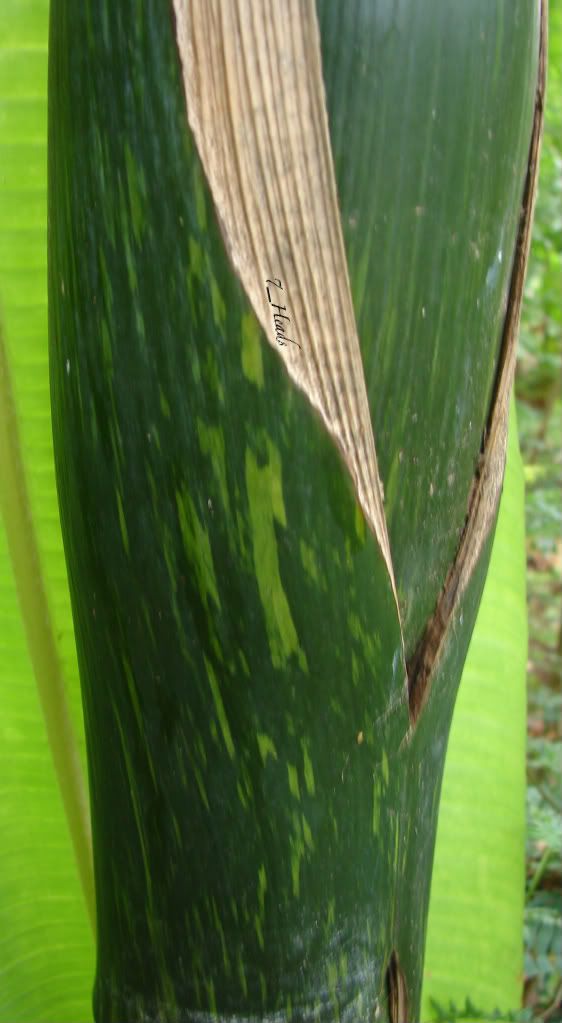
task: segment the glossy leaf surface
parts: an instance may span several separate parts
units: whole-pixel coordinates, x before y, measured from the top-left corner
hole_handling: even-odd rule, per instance
[[[94,961],[92,937],[46,734],[10,559],[10,542],[2,526],[0,534],[0,1017],[4,1021],[85,1021],[91,1018],[90,991]],[[2,332],[14,395],[29,498],[28,514],[37,539],[52,626],[68,684],[72,717],[83,751],[83,725],[71,615],[57,504],[51,436],[47,339],[46,156],[47,40],[48,5],[38,0],[23,2],[1,4],[0,17],[0,297]],[[7,416],[5,403],[0,401],[0,415]]]

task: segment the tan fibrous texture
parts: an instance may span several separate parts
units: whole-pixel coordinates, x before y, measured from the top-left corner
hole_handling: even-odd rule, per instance
[[[353,480],[361,507],[383,553],[395,595],[396,591],[374,441],[342,234],[323,85],[319,34],[314,0],[289,0],[280,7],[266,7],[257,0],[173,0],[189,121],[214,201],[229,257],[268,339],[278,351],[290,375],[318,411],[339,448]],[[467,502],[467,514],[459,545],[436,606],[409,665],[410,715],[414,725],[427,699],[430,685],[462,598],[495,521],[504,476],[509,402],[514,376],[516,345],[524,278],[528,257],[542,124],[545,71],[546,3],[540,4],[541,40],[536,106],[522,209],[494,393],[483,437],[481,458]]]
[[[317,409],[339,448],[350,473],[365,517],[378,541],[396,593],[372,428],[341,227],[324,94],[319,33],[314,0],[289,0],[281,5],[266,6],[253,0],[173,0],[189,121],[213,198],[229,256],[269,342],[277,349],[290,375]]]

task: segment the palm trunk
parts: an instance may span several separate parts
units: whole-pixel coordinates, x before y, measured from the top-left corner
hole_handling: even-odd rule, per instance
[[[526,2],[460,4],[288,3],[164,1],[81,4],[52,0],[50,41],[49,252],[51,381],[58,488],[78,647],[88,747],[98,922],[97,1021],[417,1021],[427,909],[441,777],[452,710],[487,568],[502,477],[516,332],[533,199],[543,77],[539,8]]]

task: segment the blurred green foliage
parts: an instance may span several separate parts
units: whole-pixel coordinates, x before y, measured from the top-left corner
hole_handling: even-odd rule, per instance
[[[551,0],[549,23],[549,59],[545,124],[532,246],[522,314],[516,382],[521,448],[525,467],[529,626],[527,788],[527,899],[525,917],[525,1011],[528,1019],[562,1021],[562,542],[562,44],[562,0]]]

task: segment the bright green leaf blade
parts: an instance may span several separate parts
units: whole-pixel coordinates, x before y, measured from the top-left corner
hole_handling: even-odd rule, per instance
[[[85,1021],[91,1018],[90,1000],[93,966],[93,943],[46,734],[13,577],[6,535],[0,526],[0,1021]],[[46,76],[48,4],[43,0],[3,3],[0,15],[0,292],[4,336],[14,392],[31,512],[58,652],[69,686],[71,716],[83,751],[83,731],[72,624],[60,534],[52,455],[47,357],[46,258]]]
[[[4,534],[0,531],[0,954],[0,1022],[5,1023],[76,1023],[91,1020],[90,997],[93,969],[93,943],[49,751],[8,558]]]
[[[524,889],[525,683],[527,640],[524,537],[524,487],[515,416],[512,411],[506,476],[489,572],[455,708],[445,768],[431,894],[422,1004],[424,1020],[431,1018],[430,998],[446,1007],[451,1000],[461,1007],[467,998],[485,1010],[512,1010],[520,1005],[523,961],[522,938]]]

